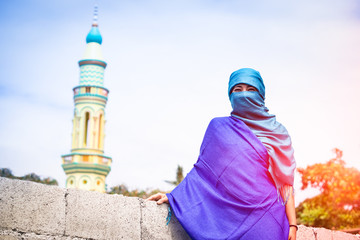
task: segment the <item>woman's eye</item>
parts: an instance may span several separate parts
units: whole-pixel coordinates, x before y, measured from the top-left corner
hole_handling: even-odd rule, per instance
[[[248,91],[258,91],[254,88],[249,88]]]
[[[236,89],[235,87],[233,91],[236,92],[243,90],[242,89],[238,87]]]

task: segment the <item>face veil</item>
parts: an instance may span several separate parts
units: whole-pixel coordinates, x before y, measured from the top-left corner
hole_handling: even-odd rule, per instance
[[[229,84],[228,93],[233,110],[231,114],[234,117],[243,121],[259,139],[267,149],[269,156],[269,171],[273,179],[279,194],[281,194],[283,200],[286,202],[289,196],[288,186],[293,186],[294,178],[294,171],[296,167],[293,148],[292,149],[291,139],[285,127],[280,123],[276,121],[275,115],[269,113],[268,109],[265,105],[265,86],[259,72],[250,68],[244,68],[238,70],[231,74]],[[255,87],[258,91],[231,92],[234,86],[241,83]]]
[[[268,110],[265,106],[264,100],[263,100],[258,92],[254,91],[242,91],[240,92],[233,92],[230,96],[230,101],[233,109],[232,114],[243,117],[248,119],[257,120],[261,119],[268,114],[263,114],[268,112]]]

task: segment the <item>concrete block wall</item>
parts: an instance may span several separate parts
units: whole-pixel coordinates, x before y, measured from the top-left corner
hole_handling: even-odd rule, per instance
[[[166,220],[168,212],[166,203],[159,206],[154,202],[149,202],[139,198],[105,194],[50,186],[26,181],[14,180],[0,177],[0,239],[14,240],[19,239],[33,240],[44,239],[69,240],[78,239],[147,239],[151,240],[170,239],[177,240],[190,239],[174,215],[167,227]],[[339,240],[359,240],[359,236],[318,228],[309,228],[301,225],[298,232],[298,240],[320,240],[324,239]]]

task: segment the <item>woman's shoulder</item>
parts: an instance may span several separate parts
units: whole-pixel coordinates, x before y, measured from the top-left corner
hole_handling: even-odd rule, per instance
[[[216,117],[214,118],[210,121],[209,126],[214,126],[225,125],[223,124],[227,125],[232,124],[233,119],[232,118],[231,116],[226,116],[224,117]]]
[[[231,122],[243,122],[242,120],[232,116],[226,116],[224,117],[216,117],[211,120],[210,123],[216,123]]]
[[[216,117],[211,120],[208,126],[208,128],[222,128],[226,127],[229,128],[234,129],[234,127],[237,129],[247,129],[246,124],[241,120],[235,117],[231,116],[227,116],[223,117]]]
[[[225,122],[230,121],[230,116],[226,116],[224,117],[217,117],[213,118],[210,122],[211,125],[211,123],[215,124],[221,122]]]

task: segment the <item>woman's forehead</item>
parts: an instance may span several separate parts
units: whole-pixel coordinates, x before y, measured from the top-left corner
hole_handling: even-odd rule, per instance
[[[249,84],[243,83],[238,83],[240,84],[236,84],[232,89],[233,89],[238,86],[245,87],[253,87],[257,89],[255,86]]]
[[[233,87],[240,86],[252,86],[252,87],[254,86],[244,83],[241,83],[237,84]]]

